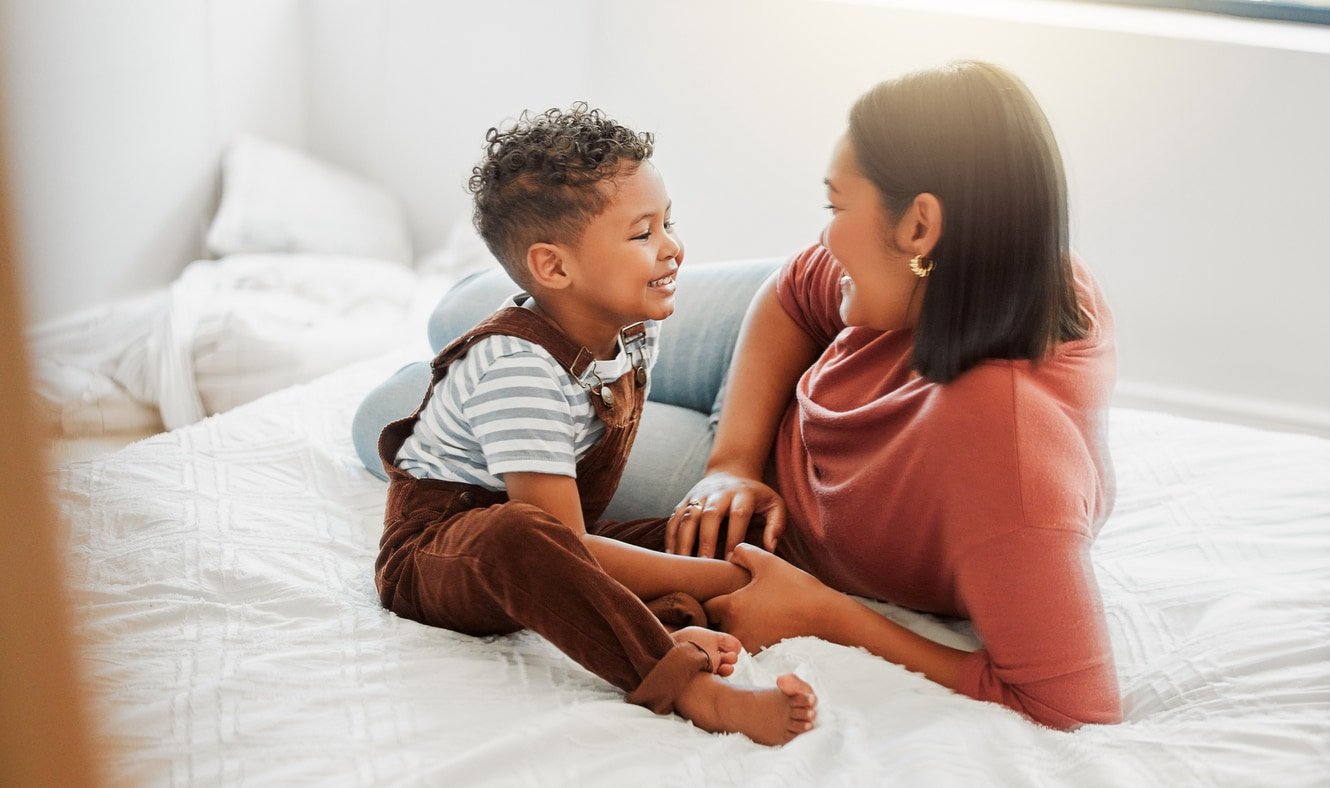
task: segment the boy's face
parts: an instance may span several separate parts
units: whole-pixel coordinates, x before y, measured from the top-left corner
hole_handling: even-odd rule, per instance
[[[674,312],[675,273],[683,260],[683,246],[674,231],[670,218],[671,204],[660,173],[649,161],[643,161],[632,173],[624,173],[598,184],[609,198],[605,209],[588,224],[579,243],[565,249],[571,282],[567,293],[583,317],[617,331],[620,327],[648,319],[663,320]]]

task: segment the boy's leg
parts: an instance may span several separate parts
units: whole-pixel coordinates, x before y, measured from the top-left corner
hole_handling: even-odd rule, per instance
[[[675,698],[687,682],[707,666],[707,654],[689,644],[677,644],[646,606],[623,586],[604,572],[573,532],[536,507],[519,503],[509,503],[459,514],[415,547],[410,582],[414,608],[423,622],[473,634],[490,634],[529,628],[545,637],[571,658],[629,694],[627,699],[661,713],[672,711]]]

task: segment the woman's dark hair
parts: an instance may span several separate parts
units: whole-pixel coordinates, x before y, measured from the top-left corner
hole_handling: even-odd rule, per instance
[[[486,153],[467,182],[474,201],[473,221],[483,240],[514,281],[525,288],[530,280],[524,260],[531,243],[578,243],[588,223],[604,209],[610,197],[597,186],[601,181],[630,173],[653,153],[653,136],[649,133],[638,133],[609,119],[603,112],[578,101],[567,112],[556,108],[537,115],[524,112],[508,129],[490,128],[486,135]]]
[[[943,207],[943,230],[930,256],[936,264],[928,279],[915,336],[912,363],[920,374],[937,382],[947,383],[985,359],[1039,359],[1057,342],[1086,335],[1074,291],[1069,251],[1066,187],[1061,158],[1047,119],[1024,84],[1009,72],[988,63],[964,61],[882,82],[863,95],[850,111],[849,138],[860,170],[881,192],[892,226],[902,217],[918,194],[932,193]]]

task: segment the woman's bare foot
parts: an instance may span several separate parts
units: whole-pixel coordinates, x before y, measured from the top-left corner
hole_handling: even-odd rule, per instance
[[[742,646],[736,637],[727,633],[714,631],[698,626],[689,626],[671,633],[671,637],[678,643],[689,642],[699,647],[707,654],[712,672],[722,676],[732,675]]]
[[[688,683],[675,701],[676,711],[699,727],[712,732],[740,732],[759,744],[770,745],[783,744],[812,728],[816,718],[816,696],[809,685],[792,673],[781,675],[774,690],[733,686],[709,674],[700,673]]]

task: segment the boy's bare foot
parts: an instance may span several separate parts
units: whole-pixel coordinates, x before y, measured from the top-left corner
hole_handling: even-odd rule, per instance
[[[699,727],[712,732],[740,732],[759,744],[770,745],[783,744],[812,728],[815,722],[817,699],[810,685],[791,673],[780,676],[775,689],[763,689],[733,686],[709,674],[700,673],[689,682],[674,702],[676,711]]]
[[[727,633],[714,631],[698,626],[689,626],[671,633],[671,637],[678,643],[689,642],[701,648],[707,654],[712,672],[722,676],[728,676],[733,674],[740,650],[742,646],[737,638]]]

